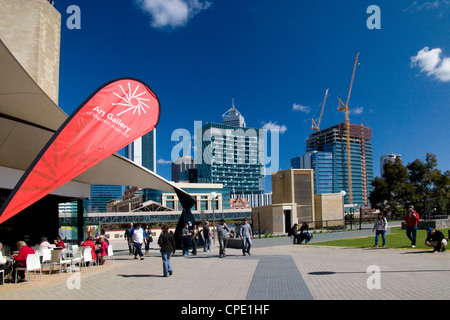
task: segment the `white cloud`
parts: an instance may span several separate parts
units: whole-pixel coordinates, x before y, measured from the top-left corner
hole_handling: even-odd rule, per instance
[[[161,158],[157,160],[157,163],[160,164],[170,164],[173,162],[170,160],[165,160]]]
[[[438,80],[444,82],[450,82],[450,57],[441,57],[442,49],[438,48],[429,50],[429,47],[425,47],[421,50],[420,50],[416,56],[411,57],[411,67],[418,66],[421,70],[421,72],[427,73],[427,76],[434,77]]]
[[[267,123],[263,123],[263,125],[262,129],[271,130],[278,130],[282,135],[285,131],[286,133],[287,127],[284,125],[278,125],[277,122],[274,122],[270,121]]]
[[[310,108],[307,106],[305,106],[294,103],[292,107],[292,110],[296,111],[300,111],[307,114],[310,112]]]
[[[184,26],[188,21],[190,19],[200,12],[210,7],[211,3],[209,1],[197,0],[136,0],[141,9],[151,15],[152,19],[151,26],[157,28]]]
[[[363,107],[358,107],[356,108],[349,108],[349,113],[352,114],[358,115],[363,113]]]
[[[435,0],[433,1],[429,1],[423,2],[419,1],[415,1],[407,8],[403,11],[415,11],[428,10],[437,9],[448,6],[450,5],[450,0]]]

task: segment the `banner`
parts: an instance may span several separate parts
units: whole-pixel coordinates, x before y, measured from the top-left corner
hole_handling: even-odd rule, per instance
[[[128,78],[121,78],[110,82],[99,88],[66,120],[41,151],[17,184],[0,210],[0,223],[5,221],[61,186],[155,128],[159,121],[160,113],[160,106],[158,98],[152,90],[145,84],[136,79]]]

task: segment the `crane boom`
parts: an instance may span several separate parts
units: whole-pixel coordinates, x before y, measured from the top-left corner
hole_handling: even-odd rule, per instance
[[[346,105],[339,99],[340,106],[338,107],[338,111],[345,111],[345,126],[346,134],[347,156],[347,164],[348,192],[349,196],[348,198],[349,204],[353,204],[352,181],[351,161],[350,142],[350,132],[349,109],[349,102],[353,84],[354,80],[355,73],[359,56],[359,52],[358,52],[355,59],[354,64],[350,85],[347,98]]]
[[[321,111],[318,123],[316,124],[315,120],[313,118],[312,121],[312,129],[318,131],[320,131],[320,125],[324,109],[324,108],[326,101],[329,89],[327,89],[325,95]]]

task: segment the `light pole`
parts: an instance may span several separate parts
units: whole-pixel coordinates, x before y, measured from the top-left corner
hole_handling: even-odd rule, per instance
[[[213,223],[214,235],[213,242],[215,245],[216,231],[215,214],[215,200],[217,196],[217,194],[216,192],[212,192],[211,191],[210,196],[212,200],[213,215]]]
[[[340,194],[342,198],[342,202],[343,216],[343,228],[345,231],[345,215],[344,202],[346,193],[347,192],[343,190],[339,192],[341,193]]]

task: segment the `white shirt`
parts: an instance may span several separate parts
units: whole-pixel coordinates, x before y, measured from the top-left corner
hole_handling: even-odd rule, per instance
[[[133,242],[137,242],[137,243],[141,244],[143,243],[144,235],[144,230],[141,228],[137,229],[135,229],[133,233],[132,238]]]

